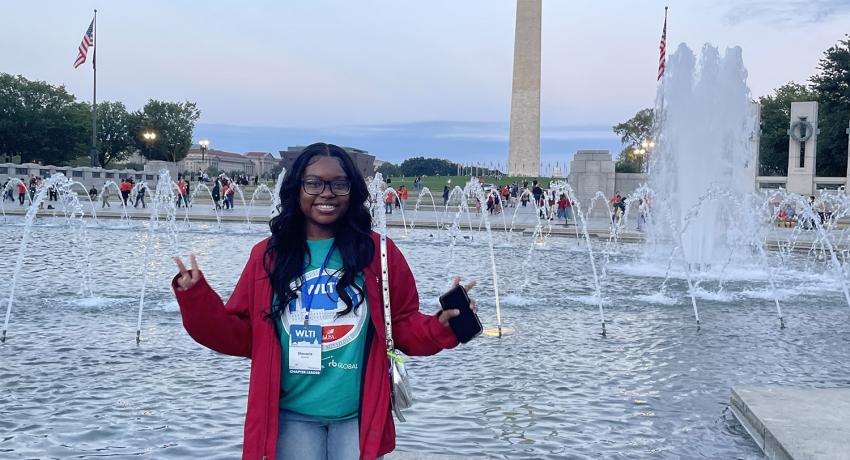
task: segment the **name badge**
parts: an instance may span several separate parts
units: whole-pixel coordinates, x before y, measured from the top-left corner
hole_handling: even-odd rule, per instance
[[[289,331],[290,340],[289,347],[289,372],[293,374],[305,374],[316,375],[320,374],[322,367],[322,327],[317,325],[291,325]]]

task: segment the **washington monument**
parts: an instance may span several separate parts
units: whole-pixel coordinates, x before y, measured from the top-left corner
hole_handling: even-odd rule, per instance
[[[540,151],[540,97],[541,75],[541,32],[542,0],[517,0],[512,92],[509,143],[508,174],[519,176],[535,176],[539,175]]]

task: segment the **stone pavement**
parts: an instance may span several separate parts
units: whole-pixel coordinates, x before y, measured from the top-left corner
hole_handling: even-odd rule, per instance
[[[850,458],[850,388],[803,389],[802,388],[764,387],[736,387],[732,389],[731,406],[732,412],[763,451],[768,458],[779,460],[844,460]]]

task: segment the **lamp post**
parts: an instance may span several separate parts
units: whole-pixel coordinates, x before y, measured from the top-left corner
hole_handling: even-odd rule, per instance
[[[640,142],[640,147],[633,149],[635,155],[639,160],[639,172],[644,172],[644,159],[655,146],[657,144],[651,139],[645,139]]]
[[[142,133],[142,137],[146,145],[148,156],[150,156],[150,148],[152,143],[156,141],[157,137],[157,133],[151,130],[147,130]]]
[[[209,144],[209,140],[205,139],[203,139],[199,141],[199,145],[202,157],[201,161],[203,165],[205,159],[205,154],[208,148]]]

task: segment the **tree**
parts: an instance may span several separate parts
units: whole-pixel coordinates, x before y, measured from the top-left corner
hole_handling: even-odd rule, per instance
[[[177,162],[185,158],[191,146],[195,121],[199,118],[200,112],[194,102],[185,102],[179,103],[154,100],[149,100],[141,111],[134,113],[132,122],[135,127],[135,145],[145,157],[151,160],[159,160]],[[149,129],[157,134],[156,141],[148,145],[141,134]]]
[[[812,89],[819,94],[818,147],[816,172],[818,176],[835,177],[844,177],[847,173],[848,136],[846,131],[850,120],[850,34],[846,39],[826,50],[818,66],[819,73],[811,78]]]
[[[641,147],[641,143],[646,140],[651,140],[654,127],[654,110],[650,108],[646,108],[637,112],[634,117],[625,122],[613,126],[613,132],[620,137],[621,142],[624,146],[619,155],[616,164],[616,172],[641,172],[644,160],[643,155],[636,154],[635,150]]]
[[[102,102],[97,105],[98,118],[97,139],[99,160],[102,167],[106,168],[111,161],[121,161],[127,159],[137,148],[134,137],[138,127],[134,124],[134,119],[121,102]]]
[[[399,165],[402,175],[411,177],[427,175],[456,175],[457,169],[455,164],[447,160],[434,158],[414,157],[404,161]]]
[[[398,177],[403,175],[400,167],[389,162],[384,162],[381,166],[377,168],[377,172],[381,173],[384,178],[391,177]]]
[[[759,175],[770,176],[786,176],[788,169],[788,156],[790,116],[791,102],[817,101],[817,93],[805,86],[794,82],[789,82],[774,90],[774,94],[760,97],[761,115],[759,153]]]
[[[276,163],[272,168],[268,174],[270,180],[271,179],[277,179],[277,178],[283,169],[283,167],[281,163]]]
[[[68,161],[86,153],[89,147],[91,110],[87,104],[77,102],[75,97],[67,92],[63,86],[56,87],[41,81],[30,81],[23,77],[0,73],[0,152],[13,155],[19,155],[21,162],[31,162],[36,161],[46,164],[62,165]]]

